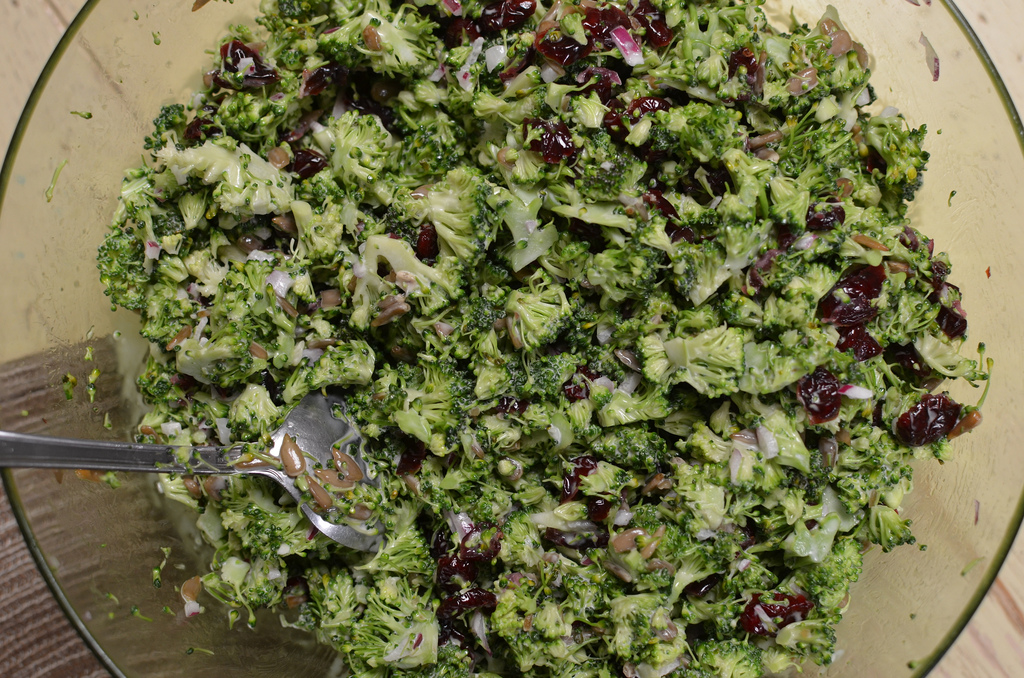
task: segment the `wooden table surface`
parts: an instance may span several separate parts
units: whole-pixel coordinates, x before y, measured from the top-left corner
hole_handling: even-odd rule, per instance
[[[109,675],[66,620],[35,567],[17,527],[7,499],[0,488],[0,677],[104,678]],[[1024,539],[1019,537],[995,584],[970,624],[934,672],[933,678],[1017,678],[1024,675]],[[4,154],[23,106],[47,57],[85,0],[0,0],[0,149],[0,158]],[[1024,105],[1024,0],[960,0],[960,7],[982,39],[1020,110]],[[186,6],[192,0],[176,0]]]

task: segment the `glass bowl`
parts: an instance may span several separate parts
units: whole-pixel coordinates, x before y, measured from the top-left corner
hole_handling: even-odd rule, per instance
[[[912,207],[914,222],[954,257],[953,282],[963,288],[974,341],[984,340],[997,365],[981,429],[956,441],[951,462],[918,464],[915,491],[905,505],[923,550],[907,546],[886,555],[872,550],[839,633],[840,654],[826,674],[833,677],[924,675],[933,667],[966,624],[995,577],[1021,523],[1024,458],[1018,453],[1024,422],[1020,416],[1022,355],[1014,347],[1024,328],[1013,292],[1024,251],[1024,232],[1017,227],[1024,203],[1017,181],[1024,175],[1020,122],[979,43],[954,5],[937,0],[931,8],[886,0],[833,0],[850,31],[871,50],[879,105],[897,105],[913,125],[928,123],[932,156],[924,187]],[[125,311],[111,312],[92,259],[111,215],[122,170],[138,162],[141,144],[160,105],[185,100],[200,81],[210,50],[230,23],[250,23],[259,2],[212,3],[194,14],[185,2],[90,1],[66,33],[34,91],[15,134],[0,180],[0,263],[8,290],[0,318],[0,429],[125,440],[140,411],[131,383],[146,349],[136,337],[136,318]],[[114,675],[122,676],[221,676],[243,667],[249,676],[337,674],[341,669],[331,651],[316,646],[308,635],[281,627],[271,613],[252,630],[218,612],[187,620],[161,610],[181,608],[175,588],[208,562],[190,514],[159,497],[148,477],[124,477],[118,489],[49,471],[4,471],[4,483],[36,561],[65,612]],[[818,0],[769,2],[775,25],[785,25],[790,4],[801,21],[815,22],[827,4]],[[84,385],[93,367],[101,370],[95,401],[64,398],[60,379],[70,372]],[[919,38],[923,32],[941,54],[941,79],[933,83]],[[162,548],[170,548],[161,588],[155,588],[149,572],[165,558]],[[960,392],[960,400],[974,403],[978,393]],[[90,111],[92,119],[69,115],[69,111]],[[133,606],[151,622],[126,613]],[[82,360],[92,346],[93,362]]]

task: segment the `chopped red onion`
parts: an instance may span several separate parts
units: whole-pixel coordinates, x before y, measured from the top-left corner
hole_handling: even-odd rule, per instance
[[[145,245],[145,257],[148,259],[155,259],[159,258],[161,250],[160,244],[154,241],[147,241]]]
[[[275,256],[267,252],[260,250],[254,250],[249,252],[245,260],[252,261],[275,261]]]
[[[252,73],[255,69],[254,61],[252,57],[246,57],[239,59],[237,65],[237,73],[244,77]]]
[[[472,42],[470,52],[464,64],[457,74],[457,80],[459,84],[463,89],[468,91],[473,88],[473,82],[469,70],[476,62],[481,54],[484,39],[481,36]]]
[[[733,485],[737,485],[738,476],[743,462],[743,452],[735,446],[732,451],[729,464],[730,472],[730,480]]]
[[[549,435],[556,446],[561,444],[562,438],[562,434],[561,430],[553,424],[546,429]]]
[[[227,418],[222,417],[215,420],[218,438],[222,445],[229,445],[231,441],[231,432],[229,427]]]
[[[812,232],[807,232],[795,241],[792,246],[794,249],[801,250],[809,249],[814,243],[818,236]]]
[[[617,512],[613,521],[613,525],[620,527],[628,525],[635,514],[627,508],[620,508]]]
[[[868,400],[872,398],[873,394],[871,390],[861,386],[849,384],[839,387],[839,394],[848,398],[860,400]]]
[[[609,392],[613,392],[616,388],[616,383],[606,376],[602,376],[595,379],[592,382],[594,386],[598,386],[606,388]]]
[[[553,82],[565,74],[565,71],[559,66],[549,61],[544,63],[541,69],[541,75],[542,79],[545,83],[549,83]]]
[[[610,339],[615,329],[611,325],[605,324],[599,324],[596,329],[595,333],[597,341],[601,345],[605,345]]]
[[[266,276],[266,284],[271,286],[279,297],[285,297],[294,284],[294,280],[287,274],[281,271],[275,270]]]
[[[456,16],[461,16],[463,12],[462,6],[458,0],[442,0],[442,5],[449,11],[451,15]]]
[[[526,231],[531,234],[535,231],[538,225],[538,221],[535,219],[530,219],[523,222],[523,225]]]
[[[476,637],[480,640],[481,646],[488,655],[492,654],[488,641],[486,633],[486,621],[482,612],[478,609],[474,613],[471,620],[470,627]]]
[[[869,90],[865,87],[858,96],[858,97],[855,103],[858,106],[865,106],[871,103],[871,95]]]
[[[365,277],[367,274],[367,268],[361,261],[357,261],[352,267],[352,272],[354,277],[358,279]]]
[[[390,663],[396,663],[405,656],[405,651],[409,644],[410,635],[405,635],[395,648],[395,649],[380,658],[385,662]]]
[[[645,662],[639,664],[636,668],[636,675],[640,678],[661,678],[670,674],[678,668],[683,665],[684,655],[664,664],[655,667]]]
[[[473,523],[467,514],[463,513],[455,513],[451,511],[445,511],[445,517],[453,533],[457,536],[460,541],[473,529]]]
[[[632,372],[625,377],[617,390],[627,394],[632,394],[640,384],[642,378],[640,374],[635,372]]]
[[[751,560],[744,558],[737,563],[737,568],[739,572],[743,572],[748,569],[751,564]]]
[[[332,118],[340,118],[348,109],[348,105],[343,94],[339,91],[332,108],[331,115]]]
[[[716,531],[708,528],[701,528],[696,535],[697,541],[706,541],[712,538],[716,535]]]
[[[321,349],[306,349],[302,351],[302,357],[308,359],[310,364],[316,363],[325,352]]]
[[[433,82],[437,82],[444,78],[446,73],[446,68],[443,64],[438,66],[438,68],[427,78]]]
[[[627,65],[635,67],[644,63],[644,59],[641,48],[633,37],[624,26],[618,26],[611,31],[611,38],[621,53],[624,61]]]
[[[172,437],[179,435],[182,431],[181,423],[176,422],[165,422],[161,424],[161,431],[165,436]]]
[[[758,444],[766,459],[770,459],[778,456],[779,450],[779,446],[776,438],[772,432],[764,426],[758,426],[756,433]]]
[[[184,612],[186,617],[193,617],[199,614],[201,610],[199,603],[196,601],[186,601],[184,607]]]
[[[485,55],[485,64],[489,73],[497,67],[506,63],[507,55],[507,48],[503,45],[494,45],[486,50]]]
[[[267,572],[267,579],[272,581],[281,578],[281,571],[275,567],[270,567]]]

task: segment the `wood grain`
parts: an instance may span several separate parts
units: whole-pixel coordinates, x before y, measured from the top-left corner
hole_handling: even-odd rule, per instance
[[[5,497],[0,497],[0,640],[0,675],[9,678],[99,678],[109,675],[69,624],[35,568]],[[932,674],[936,678],[1013,678],[1024,676],[1024,540],[1018,539],[996,583],[967,628]],[[54,45],[82,5],[84,0],[0,0],[0,91],[5,93],[0,105],[0,157],[4,152],[29,92]],[[1020,38],[1024,31],[1024,4],[1019,0],[961,0],[961,8],[978,33],[1019,107],[1024,105],[1024,45]]]

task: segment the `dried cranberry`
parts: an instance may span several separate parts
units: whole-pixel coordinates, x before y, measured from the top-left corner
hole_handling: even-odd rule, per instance
[[[815,605],[803,595],[792,595],[780,593],[774,593],[774,600],[780,602],[772,603],[761,603],[761,594],[755,594],[741,614],[741,624],[746,632],[763,636],[776,636],[777,630],[766,627],[764,622],[756,611],[757,607],[780,628],[803,620]]]
[[[588,549],[595,548],[602,548],[608,545],[609,537],[608,532],[577,532],[571,533],[551,528],[547,528],[543,535],[544,539],[554,544],[582,552]]]
[[[931,260],[930,265],[932,277],[932,282],[933,286],[938,287],[937,281],[944,281],[950,272],[949,267],[946,263],[940,260]]]
[[[497,603],[496,596],[492,593],[480,588],[474,587],[449,596],[442,601],[436,612],[436,616],[439,621],[445,621],[450,620],[469,611],[478,609],[489,612],[494,610]]]
[[[438,561],[436,573],[436,582],[441,589],[450,593],[455,593],[473,582],[478,574],[478,568],[474,562],[463,560],[455,555],[444,555]]]
[[[632,101],[628,109],[631,121],[635,123],[645,115],[657,111],[666,111],[672,108],[672,102],[667,99],[658,97],[638,97]]]
[[[841,405],[841,397],[839,393],[839,383],[833,374],[824,367],[818,367],[814,372],[801,378],[797,384],[797,397],[807,413],[811,424],[819,424],[832,420],[838,415]]]
[[[851,350],[856,361],[862,362],[882,353],[882,346],[867,331],[863,324],[840,328],[840,339],[836,346],[837,350],[844,352]]]
[[[499,73],[499,77],[502,83],[507,83],[513,79],[530,65],[533,60],[535,52],[535,48],[531,45],[520,57],[517,61],[511,64]]]
[[[868,172],[873,173],[876,169],[883,175],[885,175],[887,171],[887,163],[878,152],[877,150],[869,147],[869,152],[864,161],[865,166]]]
[[[576,380],[575,376],[563,385],[563,393],[570,402],[573,402],[585,399],[589,397],[589,385],[587,381]],[[581,376],[590,381],[597,379],[600,375],[594,372],[584,365],[577,366],[576,374]]]
[[[223,132],[220,127],[214,125],[212,120],[205,118],[201,118],[197,117],[191,121],[184,131],[184,139],[192,141],[201,139],[204,137],[210,137],[221,136]]]
[[[308,179],[327,167],[328,162],[325,156],[317,150],[311,149],[300,149],[295,151],[291,169],[294,172],[302,179]]]
[[[582,24],[595,41],[601,43],[607,49],[613,49],[616,45],[610,34],[616,27],[631,28],[629,17],[620,9],[612,4],[600,8],[587,6]]]
[[[268,369],[261,372],[261,382],[275,404],[282,405],[284,401],[283,396],[283,385],[275,379]]]
[[[912,344],[905,345],[895,344],[890,344],[885,349],[885,357],[887,362],[901,367],[906,370],[914,376],[923,379],[931,376],[931,369],[924,361]]]
[[[740,549],[746,549],[759,542],[757,531],[750,524],[737,527],[737,530],[744,535],[744,539],[739,544]]]
[[[758,57],[751,49],[745,47],[732,53],[729,60],[729,78],[735,77],[741,67],[745,70],[745,80],[754,96],[760,96],[763,90],[764,74],[762,57]],[[746,101],[750,95],[744,94],[737,98]]]
[[[599,522],[606,520],[617,503],[605,498],[599,497],[591,497],[588,501],[588,516],[592,521]]]
[[[431,539],[430,546],[431,557],[438,561],[444,555],[448,553],[451,549],[451,541],[446,530],[440,529],[435,531]]]
[[[416,244],[416,253],[421,260],[432,259],[437,257],[439,253],[438,238],[436,228],[429,222],[421,225]]]
[[[920,246],[920,241],[915,231],[909,226],[905,226],[904,231],[899,237],[899,241],[906,247],[912,251],[917,251]]]
[[[555,38],[549,38],[550,32],[546,32],[535,43],[536,50],[542,55],[564,67],[568,66],[589,55],[593,48],[593,40],[588,40],[587,44],[580,44],[574,37],[566,35]]]
[[[536,9],[536,0],[499,0],[484,7],[478,20],[479,29],[483,33],[491,33],[503,30],[514,30],[524,25],[534,13]]]
[[[692,583],[686,586],[683,590],[685,595],[700,598],[706,596],[720,582],[722,578],[720,574],[715,573],[701,580]]]
[[[238,73],[240,62],[244,59],[251,59],[251,65],[242,79],[241,89],[257,88],[277,82],[281,78],[275,70],[263,62],[258,53],[247,45],[238,40],[233,40],[221,46],[220,53],[224,71]],[[229,89],[234,89],[235,85],[217,73],[214,77],[214,81],[220,86]]]
[[[607,103],[608,109],[603,118],[603,126],[611,137],[618,142],[623,142],[629,134],[629,130],[623,122],[623,112],[624,107],[622,103],[615,98]]]
[[[886,275],[884,266],[865,267],[844,276],[820,302],[823,321],[839,327],[849,326],[863,323],[872,319],[878,314],[878,310],[870,302],[879,296]]]
[[[954,401],[945,394],[924,394],[920,401],[898,417],[895,427],[896,434],[903,443],[912,447],[927,445],[938,441],[953,429],[959,418],[962,406]]]
[[[489,561],[494,559],[500,551],[500,544],[504,534],[501,529],[491,523],[481,522],[476,524],[463,538],[460,545],[458,557],[466,562]]]
[[[576,496],[579,490],[581,478],[589,475],[596,471],[598,467],[598,460],[592,456],[588,455],[582,455],[572,460],[573,466],[572,470],[567,474],[563,478],[561,498],[561,504],[573,500]]]
[[[347,68],[339,64],[332,62],[312,70],[304,69],[302,73],[302,78],[298,94],[299,98],[320,94],[330,85],[338,82],[339,80],[343,81],[348,72]]]
[[[704,179],[711,191],[712,196],[721,196],[731,189],[732,185],[732,179],[727,169],[711,167],[704,165],[703,168],[706,174]],[[697,180],[692,172],[689,179],[682,187],[683,192],[690,194],[705,191],[702,183]],[[699,169],[700,168],[694,168],[694,173]]]
[[[563,160],[572,160],[578,151],[574,144],[571,132],[565,123],[558,121],[548,121],[535,118],[528,118],[523,120],[523,137],[527,136],[531,127],[542,130],[540,137],[531,140],[529,146],[531,150],[540,154],[545,162],[555,165]]]
[[[448,24],[444,38],[446,46],[450,49],[460,46],[465,42],[472,42],[481,36],[481,32],[477,24],[470,20],[462,17],[456,17]]]
[[[954,339],[961,337],[967,332],[967,319],[955,311],[945,306],[941,306],[937,318],[938,325],[949,338]]]
[[[499,398],[496,410],[500,413],[506,414],[510,413],[523,414],[530,405],[530,399],[520,399],[510,396],[503,396]]]
[[[584,94],[597,93],[599,100],[606,106],[613,96],[613,87],[622,84],[622,80],[618,73],[610,69],[599,67],[589,67],[576,75],[576,81],[581,84],[588,83],[580,92]]]
[[[829,202],[825,202],[810,206],[807,211],[806,220],[807,229],[811,231],[827,231],[843,224],[845,220],[845,210],[841,205]]]
[[[787,225],[783,224],[777,224],[777,237],[778,247],[783,250],[788,250],[793,243],[797,240],[797,236],[791,232]]]
[[[632,11],[632,15],[645,30],[645,40],[654,47],[666,47],[673,39],[673,31],[669,28],[662,12],[653,6],[650,0],[640,0]]]
[[[407,446],[400,456],[397,466],[396,472],[399,476],[416,474],[419,471],[427,455],[427,449],[423,442],[418,440],[414,440]]]
[[[606,249],[607,243],[600,226],[583,221],[577,218],[572,218],[569,222],[568,231],[575,235],[581,240],[589,244],[589,251],[592,253],[597,253]]]
[[[438,645],[441,646],[452,643],[462,647],[466,646],[468,642],[467,636],[460,630],[455,627],[455,620],[451,619],[439,620],[438,629],[439,629],[438,638]]]

